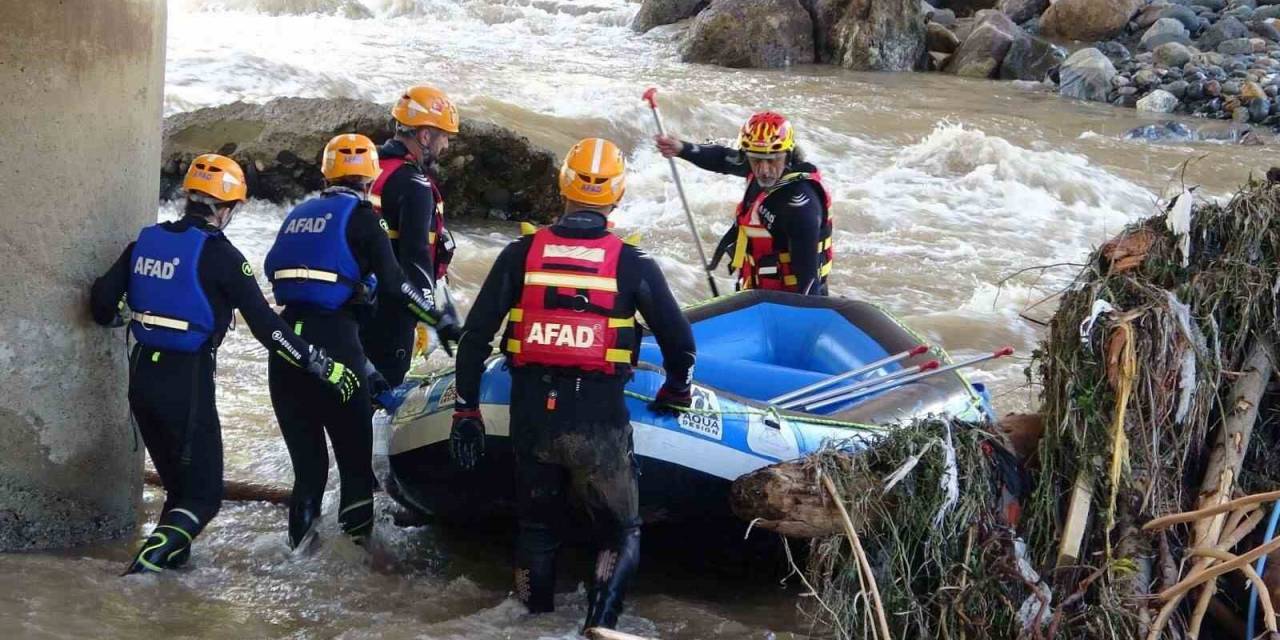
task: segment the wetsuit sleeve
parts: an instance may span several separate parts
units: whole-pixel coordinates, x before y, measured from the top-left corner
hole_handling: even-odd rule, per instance
[[[673,388],[682,389],[689,385],[696,356],[696,348],[690,324],[675,299],[657,263],[644,253],[637,251],[637,259],[639,282],[637,288],[636,307],[655,337],[663,355],[663,367],[666,373],[666,385]]]
[[[432,258],[433,250],[429,242],[429,234],[434,226],[436,211],[436,202],[429,183],[426,178],[420,175],[411,175],[406,181],[404,195],[401,201],[399,230],[400,264],[406,279],[420,290],[433,290],[435,269]]]
[[[679,157],[705,170],[743,177],[750,175],[750,167],[744,155],[737,150],[719,145],[684,142],[684,148],[679,155]]]
[[[378,280],[378,290],[390,300],[397,300],[423,321],[434,325],[438,314],[434,310],[433,301],[422,295],[421,291],[411,286],[406,287],[405,276],[396,260],[387,235],[380,220],[368,205],[363,205],[353,214],[349,239],[357,255],[363,257]]]
[[[817,287],[819,262],[818,244],[822,226],[822,209],[821,196],[808,184],[802,183],[798,188],[777,194],[777,219],[788,240],[791,259],[791,270],[797,279],[797,292],[808,293]]]
[[[458,344],[456,363],[457,401],[455,406],[461,409],[478,409],[479,389],[485,361],[492,351],[492,341],[509,310],[515,306],[522,288],[523,266],[530,242],[522,239],[509,245],[500,253],[486,279],[467,317],[462,336]]]
[[[121,302],[127,291],[130,272],[130,264],[134,243],[131,242],[106,273],[94,281],[90,293],[90,308],[93,319],[99,325],[108,326],[114,323],[120,311]]]
[[[214,281],[233,308],[239,309],[255,338],[267,348],[295,366],[305,367],[309,357],[310,345],[296,334],[271,308],[261,291],[249,263],[237,249],[228,242],[211,242],[206,245],[206,251],[200,267],[211,269]]]

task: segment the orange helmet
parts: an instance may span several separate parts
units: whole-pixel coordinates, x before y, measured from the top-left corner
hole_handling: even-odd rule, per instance
[[[391,110],[396,121],[403,125],[413,127],[431,126],[452,134],[459,133],[459,117],[456,107],[444,92],[431,86],[422,85],[409,88]]]
[[[572,201],[595,206],[615,205],[622,197],[625,190],[625,161],[620,150],[613,142],[600,138],[588,138],[580,141],[572,147],[565,158],[560,171],[560,192],[563,197]]]
[[[243,201],[247,199],[247,185],[243,171],[235,161],[227,157],[215,154],[205,154],[197,157],[192,161],[184,179],[182,187],[189,193],[200,193],[211,197],[222,202]]]
[[[791,151],[795,147],[794,132],[788,120],[780,114],[769,111],[753,114],[740,131],[739,144],[742,151],[749,153],[773,154]]]
[[[347,177],[362,177],[366,182],[375,180],[380,172],[379,162],[376,147],[370,139],[362,134],[348,134],[337,135],[325,145],[322,163],[322,174],[327,181],[334,181]]]

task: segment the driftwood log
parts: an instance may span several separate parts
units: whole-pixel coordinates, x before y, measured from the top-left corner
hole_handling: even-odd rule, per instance
[[[816,467],[802,459],[774,464],[741,476],[731,485],[730,506],[738,517],[759,527],[795,538],[823,537],[845,533],[841,515],[820,483]],[[1010,414],[1000,419],[997,430],[1006,438],[1015,454],[1024,462],[1036,453],[1043,428],[1039,415]],[[860,530],[868,527],[868,515],[854,510],[848,513],[853,525]],[[881,492],[880,478],[866,478],[868,491]]]
[[[231,501],[258,501],[276,504],[285,504],[289,501],[291,494],[291,489],[282,487],[242,481],[226,480],[224,484],[224,500]],[[145,483],[159,487],[163,486],[159,476],[154,470],[146,469],[144,476]]]

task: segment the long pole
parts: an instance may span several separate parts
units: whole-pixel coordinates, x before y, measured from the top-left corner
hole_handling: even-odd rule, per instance
[[[807,394],[815,390],[840,381],[866,373],[871,372],[904,359],[922,354],[929,350],[929,346],[921,344],[905,351],[883,358],[861,367],[823,379],[809,385],[769,399],[767,403],[772,405],[786,402]]]
[[[703,267],[706,273],[708,284],[714,297],[719,297],[718,287],[715,281],[712,268],[708,260],[703,246],[682,185],[674,158],[668,158],[673,179],[686,216],[689,227]],[[656,100],[656,88],[648,88],[643,95],[643,98],[650,106],[659,134],[665,137],[666,133],[660,114]]]
[[[939,368],[894,380],[885,384],[854,390],[848,393],[813,403],[805,403],[804,408],[808,410],[815,409],[891,389],[925,378],[977,364],[982,362],[1007,356],[1013,354],[1013,348],[1008,346],[989,354],[976,357]]]
[[[779,405],[783,408],[788,409],[814,404],[818,401],[866,388],[875,387],[882,387],[898,379],[937,369],[941,366],[941,362],[935,359],[927,361],[916,366],[905,368],[882,377],[865,380],[843,387],[823,391],[807,396],[796,398]]]

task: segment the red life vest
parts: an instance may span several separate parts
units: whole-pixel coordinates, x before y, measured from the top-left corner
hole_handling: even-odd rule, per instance
[[[761,289],[799,292],[798,280],[791,268],[791,255],[785,246],[777,246],[773,236],[758,214],[763,202],[783,185],[803,180],[811,182],[821,194],[823,211],[818,246],[818,281],[823,282],[830,273],[834,258],[832,235],[833,226],[830,213],[831,197],[822,183],[820,171],[814,170],[810,172],[795,172],[783,175],[775,186],[761,190],[750,203],[745,200],[739,204],[735,215],[738,228],[738,237],[732,264],[738,269],[740,289]],[[755,176],[748,175],[748,186]]]
[[[611,374],[619,373],[620,367],[633,365],[638,339],[633,315],[623,317],[617,310],[617,269],[624,242],[612,234],[593,239],[569,238],[558,235],[549,227],[534,233],[525,266],[522,294],[518,305],[510,310],[503,349],[513,366],[537,365]]]
[[[451,235],[446,230],[444,220],[444,203],[442,194],[432,180],[428,180],[436,206],[433,226],[428,235],[428,249],[431,253],[435,271],[434,277],[438,280],[446,276],[448,266],[452,260],[455,246]],[[400,238],[399,221],[399,211],[394,221],[383,215],[382,197],[385,184],[389,177],[411,158],[405,157],[388,157],[380,159],[381,172],[371,188],[370,201],[373,205],[376,213],[387,223],[386,228],[388,236],[393,242],[393,246],[398,256],[399,250],[398,243]]]

